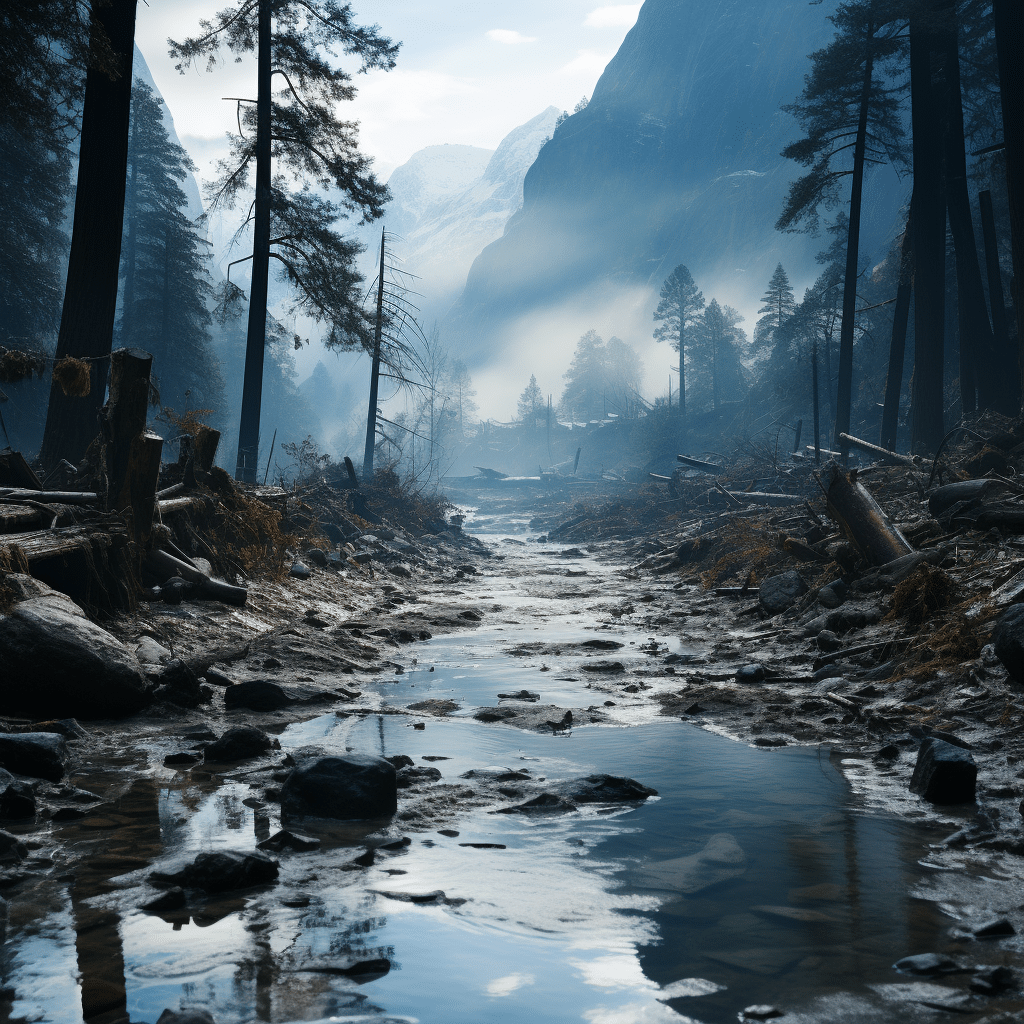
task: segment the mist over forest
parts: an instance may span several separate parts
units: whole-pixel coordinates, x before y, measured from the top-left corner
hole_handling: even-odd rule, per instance
[[[403,50],[386,25],[358,31],[359,7],[325,28],[293,4],[274,4],[267,29],[277,67],[259,71],[256,15],[236,32],[218,14],[207,29],[185,23],[169,49],[181,69],[208,79],[211,99],[220,102],[219,67],[237,57],[252,65],[251,99],[237,99],[237,131],[215,180],[197,184],[197,166],[176,135],[173,116],[132,40],[137,4],[38,0],[4,10],[4,44],[10,55],[0,147],[3,254],[0,295],[0,413],[5,442],[49,472],[84,459],[105,394],[110,350],[136,347],[154,356],[150,424],[173,447],[203,422],[222,432],[219,462],[242,480],[288,482],[351,458],[359,472],[384,466],[428,489],[480,467],[514,475],[575,471],[631,477],[671,471],[677,452],[697,455],[745,446],[846,450],[841,432],[902,452],[933,453],[949,428],[988,409],[1013,415],[1021,408],[1020,303],[1014,304],[1014,259],[1020,260],[1019,125],[1001,105],[1020,53],[998,39],[1002,4],[975,0],[852,0],[848,2],[647,0],[611,62],[571,110],[550,105],[522,124],[496,125],[504,139],[494,150],[438,140],[380,179],[345,108],[361,78],[401,67]]]

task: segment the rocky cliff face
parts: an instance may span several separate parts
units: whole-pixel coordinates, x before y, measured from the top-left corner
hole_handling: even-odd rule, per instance
[[[509,328],[517,319],[564,302],[587,291],[607,296],[609,283],[655,292],[677,263],[686,263],[703,289],[740,308],[755,303],[780,259],[798,284],[813,276],[817,240],[779,234],[773,229],[786,191],[799,169],[778,154],[797,134],[796,122],[779,108],[800,94],[809,55],[832,35],[827,16],[834,4],[814,6],[796,0],[646,0],[636,24],[598,82],[589,106],[563,123],[542,150],[526,176],[523,205],[501,236],[476,259],[449,325],[471,363],[510,342]],[[866,250],[890,229],[897,205],[892,176],[879,174],[869,186]],[[579,323],[579,334],[595,324]]]

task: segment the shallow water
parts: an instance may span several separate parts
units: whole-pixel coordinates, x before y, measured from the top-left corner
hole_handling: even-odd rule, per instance
[[[464,712],[446,719],[326,713],[288,727],[279,735],[284,750],[307,746],[407,756],[440,769],[446,784],[473,768],[504,765],[550,780],[601,772],[632,777],[660,792],[642,805],[535,818],[492,813],[497,805],[447,808],[449,834],[392,829],[412,842],[362,870],[345,870],[374,826],[350,825],[323,834],[319,851],[282,854],[278,885],[213,900],[192,914],[157,916],[137,909],[154,891],[140,886],[155,865],[165,870],[207,848],[248,849],[279,826],[274,807],[251,807],[244,766],[227,777],[165,770],[158,741],[142,741],[122,759],[134,769],[106,816],[63,825],[57,833],[82,860],[13,897],[3,983],[15,990],[12,1019],[70,1022],[124,1019],[115,997],[123,984],[130,1021],[154,1023],[165,1007],[205,1007],[219,1024],[250,1021],[594,1022],[725,1022],[751,1003],[774,1003],[796,1021],[884,1021],[936,1016],[924,1003],[954,1003],[963,998],[964,979],[921,985],[892,972],[893,961],[910,954],[951,948],[950,923],[920,861],[941,830],[879,813],[846,782],[839,753],[813,747],[760,750],[654,715],[646,705],[615,707],[612,723],[543,735],[473,721],[466,711],[523,687],[541,693],[542,702],[577,708],[602,703],[571,670],[581,655],[567,644],[600,635],[625,644],[614,658],[643,665],[649,637],[594,615],[594,598],[619,600],[629,585],[592,556],[564,560],[556,547],[509,546],[494,575],[466,579],[463,599],[504,610],[478,630],[402,649],[406,672],[363,685],[395,707],[438,696],[457,700]],[[340,964],[379,958],[390,961],[390,971],[361,984],[337,971]],[[118,765],[102,764],[74,779],[80,785],[118,779]],[[448,904],[415,904],[394,897],[443,890]],[[543,656],[514,656],[509,650],[540,639],[548,646]],[[684,650],[669,633],[654,638],[660,649]],[[546,583],[568,568],[588,575]]]

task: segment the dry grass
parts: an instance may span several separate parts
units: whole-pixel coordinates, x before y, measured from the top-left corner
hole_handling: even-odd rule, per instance
[[[78,359],[74,357],[68,356],[55,363],[53,370],[53,379],[61,388],[65,395],[73,397],[84,397],[89,395],[91,390],[91,367],[88,361]]]
[[[46,366],[46,359],[41,353],[12,350],[2,350],[0,357],[0,382],[7,383],[16,383],[31,377],[33,372],[39,377],[43,376]]]

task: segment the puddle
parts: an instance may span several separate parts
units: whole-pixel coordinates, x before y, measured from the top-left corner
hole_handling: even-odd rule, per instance
[[[731,1022],[749,1004],[775,1004],[794,1022],[933,1020],[928,1003],[952,1004],[965,998],[966,976],[915,982],[891,971],[897,958],[923,952],[965,953],[950,936],[947,891],[919,861],[947,830],[887,816],[871,809],[841,773],[842,755],[823,748],[755,749],[649,713],[560,735],[540,735],[457,716],[424,719],[421,731],[408,716],[324,714],[286,727],[279,737],[284,751],[307,745],[406,756],[440,769],[443,782],[472,788],[462,773],[483,767],[527,768],[534,779],[556,780],[599,772],[631,777],[660,793],[640,806],[594,807],[545,819],[491,813],[497,804],[448,806],[446,832],[391,829],[412,841],[359,871],[345,869],[364,848],[365,828],[357,825],[328,834],[320,850],[282,854],[278,885],[216,899],[200,909],[157,916],[137,909],[154,892],[140,885],[155,864],[164,869],[204,849],[249,849],[278,824],[275,806],[253,809],[244,780],[155,770],[124,786],[101,816],[67,824],[58,833],[78,863],[13,892],[2,970],[13,1021],[155,1021],[166,1007],[203,1007],[221,1024],[249,1021],[502,1022],[587,1021],[597,1024]],[[507,610],[500,622],[403,650],[418,661],[401,676],[361,684],[392,706],[445,696],[465,707],[496,703],[497,692],[538,691],[542,702],[580,708],[603,703],[579,680],[554,678],[581,654],[515,657],[509,649],[540,638],[548,649],[596,636],[617,639],[625,647],[596,656],[644,660],[647,636],[601,623],[577,597],[537,598],[543,569],[560,564],[557,549],[513,546],[491,576],[468,579],[461,588],[483,607],[485,594]],[[610,564],[586,555],[570,564],[613,600],[626,590]],[[374,959],[388,963],[360,979],[339,972],[348,964]],[[970,962],[1003,963],[997,948],[965,954]],[[442,889],[447,902],[411,903],[408,899]]]

